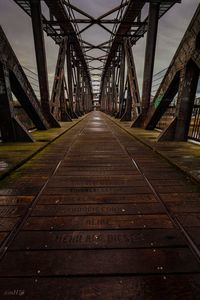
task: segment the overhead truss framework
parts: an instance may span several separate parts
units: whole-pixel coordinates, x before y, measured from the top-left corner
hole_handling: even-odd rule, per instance
[[[113,63],[120,52],[122,45],[126,44],[125,53],[130,57],[124,61],[123,50],[120,55],[121,59],[118,63],[119,66],[125,63],[126,67],[121,66],[121,70],[123,69],[120,76],[120,87],[118,95],[118,108],[115,114],[116,117],[120,117],[122,121],[127,120],[137,119],[147,111],[150,103],[153,71],[158,21],[163,15],[179,1],[162,0],[158,1],[139,1],[133,0],[128,2],[126,9],[122,15],[120,21],[116,30],[110,46],[109,52],[105,61],[101,81],[101,88],[100,99],[101,105],[105,108],[104,104],[106,97],[105,98],[107,83],[106,83],[109,79],[110,70],[112,67]],[[138,95],[137,98],[140,99],[133,57],[132,59],[132,47],[147,31],[147,37],[144,76],[143,87],[143,92],[141,101],[136,99],[133,95],[134,93]],[[146,3],[149,3],[149,11],[146,18],[142,19],[141,13]],[[125,118],[122,118],[124,109],[128,111]],[[130,81],[131,73],[134,74],[134,79],[131,84]],[[127,75],[121,74],[126,71],[124,70],[127,69]],[[128,82],[126,79],[128,77]]]
[[[56,43],[60,43],[63,37],[67,35],[71,38],[71,42],[82,65],[87,75],[89,81],[92,85],[95,99],[101,100],[102,90],[103,85],[111,67],[113,60],[117,54],[125,38],[130,40],[130,45],[133,46],[148,30],[148,16],[142,20],[141,17],[141,13],[142,9],[146,3],[159,3],[159,19],[176,3],[182,0],[143,0],[139,1],[133,0],[118,0],[116,7],[115,7],[96,18],[91,15],[84,10],[74,5],[73,0],[44,0],[44,1],[50,9],[49,18],[42,16],[43,28],[47,35],[52,37]],[[97,25],[103,30],[110,35],[109,39],[98,44],[94,44],[82,38],[81,34],[86,33],[93,25]],[[31,16],[30,3],[31,0],[14,0],[25,12]],[[97,50],[102,52],[102,55],[94,55],[90,50]],[[95,70],[93,69],[94,63],[97,65]]]
[[[100,104],[102,110],[118,117],[123,121],[140,118],[149,106],[153,68],[158,20],[176,3],[182,0],[119,0],[116,6],[99,17],[93,17],[85,11],[74,5],[73,0],[12,0],[31,17],[32,23],[36,56],[41,102],[41,112],[49,127],[60,127],[59,121],[69,121],[92,109],[92,104]],[[132,47],[147,31],[147,40],[143,90],[143,94],[140,98]],[[43,31],[52,38],[59,47],[57,62],[52,93],[49,93],[48,74],[46,59],[46,52]],[[108,39],[98,44],[94,44],[87,40],[87,31],[94,25],[99,27],[109,35]],[[145,4],[149,4],[149,12],[145,18],[141,17]],[[152,39],[153,43],[147,43]]]

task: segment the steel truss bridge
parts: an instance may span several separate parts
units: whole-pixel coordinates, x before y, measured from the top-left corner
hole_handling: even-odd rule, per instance
[[[22,65],[5,33],[5,29],[0,26],[0,147],[0,176],[2,180],[0,184],[0,299],[99,299],[167,300],[171,299],[200,300],[200,207],[199,168],[200,116],[200,100],[197,96],[200,68],[200,3],[169,66],[155,75],[154,68],[159,20],[176,6],[183,5],[180,0],[121,0],[116,7],[98,17],[94,17],[76,6],[72,0],[11,0],[31,19],[37,73]],[[133,48],[144,35],[146,38],[142,92],[140,92]],[[46,34],[59,48],[51,91],[46,57],[49,50],[45,45]],[[98,44],[94,44],[87,40],[91,27],[105,30],[108,39]],[[3,168],[8,168],[9,172],[1,174]],[[148,148],[144,145],[148,137]]]
[[[111,10],[96,18],[65,0],[43,1],[46,6],[45,15],[41,10],[41,1],[15,0],[16,4],[31,18],[32,22],[40,95],[36,95],[25,73],[1,28],[0,32],[1,38],[0,54],[1,64],[1,90],[6,91],[0,95],[2,99],[1,120],[1,135],[3,141],[31,141],[32,137],[16,116],[11,93],[12,91],[37,129],[42,129],[46,130],[51,127],[60,127],[59,121],[70,121],[90,111],[97,105],[100,110],[121,119],[121,121],[132,121],[132,126],[150,129],[154,129],[162,118],[169,112],[170,103],[174,101],[174,97],[178,94],[173,119],[166,123],[158,140],[187,140],[188,135],[199,141],[199,105],[195,100],[195,96],[199,72],[199,7],[167,71],[153,100],[151,94],[158,24],[160,18],[181,1],[168,0],[148,1],[121,1],[121,4]],[[48,72],[46,62],[46,51],[44,43],[44,32],[54,40],[59,45],[59,49],[53,88],[50,95],[48,81]],[[142,95],[140,95],[133,53],[134,45],[147,33]],[[108,40],[97,45],[93,44],[82,38],[82,34],[95,25],[103,29],[111,36]],[[146,17],[142,17],[142,11],[147,3],[149,4],[149,11]],[[192,79],[189,87],[182,88],[187,81],[188,75]],[[98,50],[102,55],[92,55],[90,50]],[[189,101],[182,101],[186,96]]]

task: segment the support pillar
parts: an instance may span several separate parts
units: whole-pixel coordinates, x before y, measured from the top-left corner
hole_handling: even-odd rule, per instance
[[[72,83],[73,79],[72,62],[71,55],[72,57],[71,50],[70,40],[68,37],[67,44],[67,50],[66,54],[67,58],[67,77],[69,100],[69,109],[70,117],[73,118],[78,118],[74,111],[73,106],[73,85]]]
[[[127,97],[125,105],[125,110],[120,121],[131,121],[132,109],[132,102],[131,89],[129,80],[128,79],[127,96]]]
[[[142,101],[142,116],[145,116],[148,110],[150,105],[151,95],[151,91],[153,76],[153,72],[155,56],[156,45],[157,35],[158,26],[159,14],[159,10],[160,4],[158,3],[150,3],[149,13],[148,28],[146,44],[145,60],[144,71],[143,80]]]
[[[43,29],[42,19],[41,6],[41,0],[31,0],[30,2],[31,10],[32,24],[34,39],[37,66],[39,81],[40,92],[41,98],[41,104],[42,110],[49,123],[51,127],[60,127],[59,123],[57,121],[51,113],[49,99],[50,99],[49,94],[48,78],[47,71],[47,66],[45,48]]]
[[[120,71],[120,77],[119,94],[119,112],[116,117],[119,118],[123,117],[122,116],[122,110],[124,98],[124,88],[125,72],[125,54],[124,47],[122,44],[121,49],[121,54]]]
[[[81,107],[81,79],[80,68],[79,63],[80,62],[76,61],[76,71],[75,69],[76,77],[76,108],[75,112],[78,116],[82,116]]]
[[[111,83],[112,81],[111,85],[112,95],[111,93],[112,101],[112,109],[111,113],[114,117],[116,113],[116,80],[115,76],[116,78],[115,74],[116,76],[115,71],[115,63],[113,62],[112,70],[111,79],[112,80]]]
[[[60,96],[60,120],[64,122],[68,122],[72,121],[72,120],[70,116],[68,113],[67,105],[65,97],[65,84],[63,79],[62,84]]]

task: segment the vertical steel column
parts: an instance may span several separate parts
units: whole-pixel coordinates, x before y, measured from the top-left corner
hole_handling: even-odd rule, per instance
[[[60,44],[57,61],[54,79],[50,104],[51,108],[51,112],[53,115],[57,120],[61,120],[61,116],[64,120],[65,119],[64,115],[64,111],[63,110],[61,115],[61,103],[61,101],[63,106],[63,101],[66,102],[63,100],[64,84],[64,79],[65,81],[64,74],[64,69],[66,53],[66,38],[64,38]],[[66,117],[67,115],[67,110],[66,112]],[[64,108],[62,105],[62,109]]]
[[[132,49],[131,43],[127,40],[125,40],[124,44],[125,54],[127,66],[127,75],[130,87],[131,97],[132,99],[131,110],[133,114],[134,120],[137,118],[141,111],[140,106],[141,108],[141,103],[139,89],[137,77]]]
[[[76,111],[75,111],[78,116],[81,116],[82,114],[80,105],[81,97],[80,93],[81,89],[80,84],[81,83],[80,80],[81,79],[80,68],[79,62],[80,61],[76,60],[76,71],[75,69],[76,77]]]
[[[80,110],[83,115],[84,113],[84,79],[83,70],[81,66],[80,71]]]
[[[119,95],[119,112],[116,117],[121,118],[122,116],[122,109],[124,98],[123,100],[124,96],[124,89],[125,73],[125,50],[123,44],[121,46],[121,54],[120,71],[120,78]]]
[[[93,95],[90,87],[90,83],[88,79],[87,87],[88,91],[88,101],[87,99],[88,103],[88,111],[91,111],[92,107],[92,103]]]
[[[159,14],[159,10],[160,4],[158,3],[150,3],[149,13],[148,26],[147,39],[146,44],[145,61],[144,70],[143,81],[142,102],[142,115],[145,116],[149,108],[151,97],[151,91],[153,75],[154,62],[155,58],[155,54],[157,35],[158,24]]]
[[[105,87],[106,89],[105,84],[105,78],[104,81],[102,85],[101,95],[100,102],[101,107],[101,111],[105,112],[105,107],[106,109],[105,102],[105,93],[106,95]]]
[[[109,70],[108,81],[108,113],[111,114],[112,110],[112,92],[111,83],[112,85],[111,77],[112,73],[110,68]]]
[[[82,109],[83,115],[85,112],[85,95],[86,91],[85,90],[85,82],[84,73],[82,69],[82,74],[81,79],[82,77],[81,83],[82,81],[81,86],[81,97]]]
[[[67,42],[67,50],[66,54],[67,58],[67,81],[68,85],[69,103],[69,109],[70,117],[73,118],[77,118],[77,116],[74,111],[73,106],[73,80],[72,63],[72,56],[71,49],[70,40],[68,37]]]
[[[127,80],[127,96],[125,105],[125,109],[123,114],[120,120],[120,121],[124,122],[122,121],[131,121],[132,113],[132,98],[131,93],[130,82],[131,81]]]
[[[115,63],[113,60],[113,63],[111,71],[111,114],[114,115],[115,113]]]
[[[89,110],[89,90],[87,80],[87,78],[85,78],[85,91],[84,102],[84,106],[85,112],[88,112]]]
[[[105,106],[106,110],[106,113],[109,113],[109,77],[107,73],[106,78],[106,88],[105,97],[106,103],[105,101],[106,104],[106,108]]]
[[[45,48],[43,29],[42,19],[41,6],[41,0],[31,0],[30,2],[31,10],[32,24],[34,39],[35,51],[36,55],[37,67],[39,79],[39,83],[41,99],[41,104],[42,110],[49,123],[52,127],[60,127],[59,123],[56,120],[53,116],[50,111],[49,94],[48,78],[46,57]]]

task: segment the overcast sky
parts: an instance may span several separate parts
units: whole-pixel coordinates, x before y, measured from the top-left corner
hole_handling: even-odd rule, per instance
[[[199,0],[182,0],[182,4],[177,4],[161,19],[159,23],[158,40],[156,54],[156,58],[154,74],[168,66],[178,46],[189,23],[199,3]],[[35,57],[31,23],[30,18],[15,4],[13,0],[0,0],[0,23],[4,30],[21,64],[29,68],[34,71],[36,71]],[[97,17],[116,6],[122,1],[120,0],[71,0],[71,3],[83,9],[90,14]],[[58,48],[50,38],[45,37],[50,86],[52,83],[58,50]],[[146,36],[140,40],[137,45],[133,47],[134,56],[136,65],[139,82],[141,87],[143,71],[145,44]],[[109,35],[103,30],[96,25],[94,27],[87,31],[82,35],[82,38],[92,43],[97,44],[109,38]],[[96,52],[96,56],[104,54]]]

